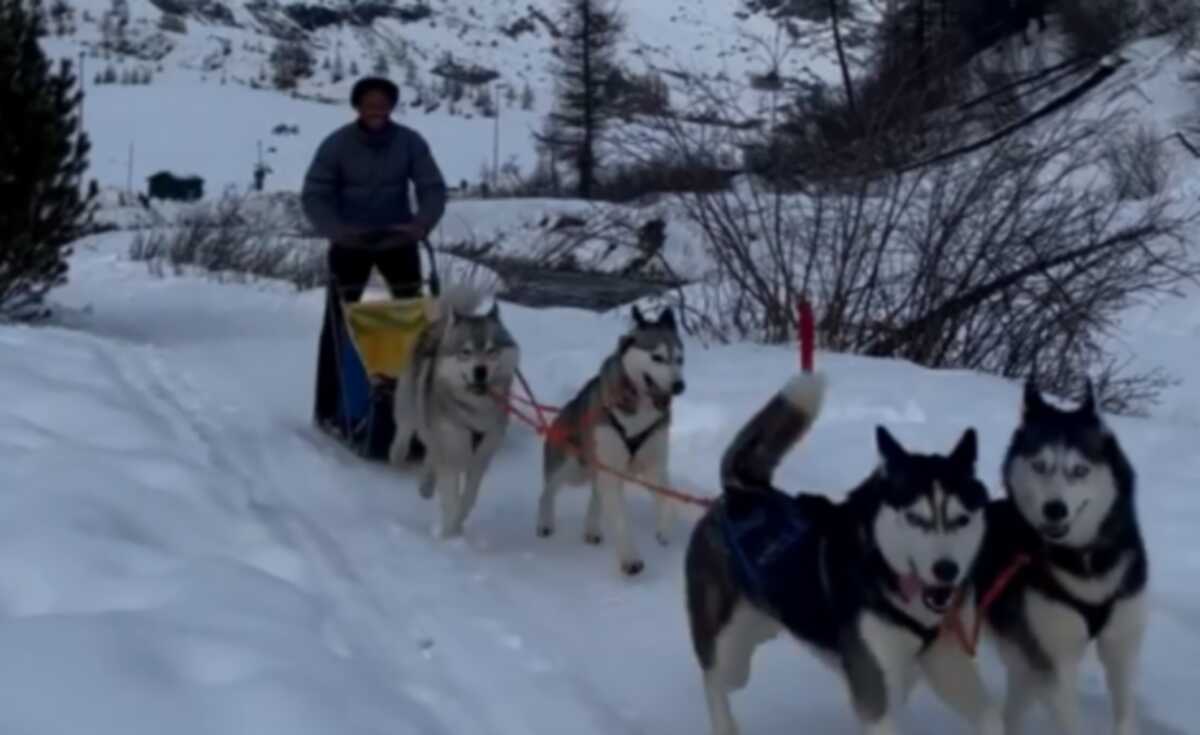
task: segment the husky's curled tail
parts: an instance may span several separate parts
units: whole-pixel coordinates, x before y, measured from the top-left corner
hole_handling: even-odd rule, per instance
[[[772,488],[771,482],[776,468],[784,456],[812,427],[819,415],[823,402],[826,384],[821,373],[801,373],[790,379],[746,424],[734,438],[722,457],[720,472],[722,487],[726,496],[741,491],[759,491]]]
[[[487,295],[482,289],[469,284],[452,282],[442,286],[440,294],[430,301],[433,313],[428,314],[431,321],[444,321],[449,313],[460,315],[471,315],[476,313]]]

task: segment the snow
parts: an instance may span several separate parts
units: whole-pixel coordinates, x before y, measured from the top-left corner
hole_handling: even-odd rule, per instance
[[[0,528],[0,733],[127,735],[376,735],[694,734],[707,732],[707,716],[683,610],[682,549],[697,511],[682,507],[671,546],[654,543],[652,499],[632,488],[629,501],[646,570],[635,579],[619,576],[610,543],[597,549],[581,542],[585,493],[563,492],[556,536],[539,540],[534,532],[540,461],[539,439],[517,422],[487,477],[464,540],[433,539],[436,504],[419,499],[413,475],[359,461],[309,428],[321,295],[274,283],[221,284],[199,276],[156,277],[126,258],[131,232],[90,237],[75,248],[69,284],[52,294],[67,314],[55,326],[0,326]],[[85,125],[93,141],[92,172],[104,186],[125,187],[133,141],[133,189],[160,168],[206,177],[206,195],[249,184],[260,139],[271,167],[267,190],[294,193],[319,138],[349,118],[344,84],[305,89],[340,101],[331,105],[248,88],[262,61],[242,45],[270,40],[250,30],[207,26],[189,16],[189,29],[151,87],[95,86],[86,73]],[[1152,611],[1138,696],[1144,735],[1195,733],[1200,711],[1188,664],[1200,658],[1200,598],[1186,582],[1198,578],[1200,387],[1193,378],[1200,351],[1200,288],[1176,300],[1131,309],[1117,339],[1144,366],[1161,365],[1183,380],[1146,419],[1110,419],[1140,475],[1139,514],[1151,549]],[[912,450],[944,450],[970,425],[980,431],[980,473],[992,488],[1019,406],[1020,386],[996,377],[818,352],[817,363],[830,379],[822,415],[810,437],[778,470],[781,487],[841,494],[874,466],[873,428],[883,423]],[[797,370],[795,348],[742,344],[709,348],[688,339],[687,392],[679,398],[672,440],[671,485],[705,496],[715,493],[719,455],[743,421]],[[807,730],[842,735],[858,732],[837,680],[803,650],[780,638],[757,653],[750,685],[732,700],[745,734]],[[591,375],[625,327],[628,315],[504,306],[502,314],[522,346],[523,368],[543,401],[561,404]],[[763,31],[762,18],[736,24],[730,1],[703,4],[625,3],[648,63],[672,67],[706,63],[736,79],[757,63],[736,51],[738,31]],[[404,32],[425,67],[447,50],[500,65],[509,81],[533,80],[540,97],[535,111],[503,110],[500,159],[533,162],[529,133],[548,100],[541,38],[479,51],[459,19]],[[453,201],[439,236],[484,242],[538,237],[546,215],[591,211],[590,205],[542,200]],[[428,137],[448,179],[478,181],[480,165],[491,160],[493,120],[407,110],[400,118]],[[1165,136],[1192,110],[1179,76],[1185,66],[1145,43],[1118,82]],[[920,688],[904,716],[905,732],[966,732],[967,728]],[[1103,676],[1091,658],[1081,683],[1086,726],[1108,729]],[[472,27],[493,28],[520,15],[527,2],[480,3]],[[229,69],[201,71],[196,65],[220,37],[234,44]],[[328,32],[319,41],[368,59],[367,35]],[[1181,150],[1172,173],[1181,198],[1192,197],[1197,166]],[[55,54],[72,58],[97,32],[84,23],[79,39],[45,41]],[[699,268],[673,219],[669,232],[673,263]],[[999,696],[1004,676],[986,643],[979,659],[990,689]],[[795,63],[826,75],[827,58],[816,53]],[[133,15],[156,21],[158,10],[141,0],[130,3]],[[278,122],[300,125],[296,137],[270,134]],[[1030,735],[1052,732],[1040,714]],[[108,3],[87,0],[96,16]]]
[[[501,98],[499,164],[513,163],[527,174],[536,161],[533,133],[552,103],[555,84],[550,72],[552,39],[535,12],[557,21],[559,0],[493,0],[489,3],[427,2],[434,14],[415,23],[381,17],[368,27],[340,23],[300,34],[316,63],[312,77],[301,80],[294,96],[271,89],[269,55],[278,41],[273,28],[295,28],[283,9],[296,3],[268,4],[229,0],[211,4],[227,9],[236,25],[226,25],[202,14],[203,4],[187,0],[171,5],[187,9],[183,34],[160,29],[163,10],[150,0],[73,0],[74,21],[69,33],[42,40],[48,54],[83,65],[86,127],[93,144],[89,174],[102,185],[145,191],[147,176],[161,170],[202,176],[212,196],[231,186],[249,189],[261,141],[265,161],[273,170],[264,183],[268,190],[295,190],[319,140],[353,115],[348,102],[351,85],[360,77],[372,73],[379,57],[388,59],[387,75],[400,85],[402,102],[397,118],[428,138],[450,184],[465,180],[476,186],[493,165],[495,119],[482,116],[472,101],[479,88],[470,87],[454,112],[437,91],[442,79],[431,71],[448,56],[463,66],[479,65],[499,74],[486,91]],[[760,13],[746,15],[743,0],[709,0],[701,5],[675,1],[619,4],[628,26],[620,44],[620,56],[632,72],[685,70],[699,79],[727,78],[739,83],[771,67],[765,51],[775,39],[775,23]],[[799,21],[796,25],[804,40],[780,62],[784,74],[809,81],[835,78],[828,24]],[[119,5],[126,5],[129,20],[123,34],[133,47],[161,49],[139,57],[102,50],[104,18]],[[118,76],[130,70],[151,73],[150,85],[96,84],[96,75],[111,67]],[[844,28],[864,28],[878,16],[879,10],[864,2]],[[436,110],[410,106],[422,88],[435,92],[424,96],[440,103]],[[299,124],[299,135],[274,136],[271,130],[278,124]],[[522,110],[519,97],[527,85],[533,93],[532,110]],[[514,36],[504,32],[521,19],[534,30]],[[749,91],[742,107],[761,106],[765,95]],[[345,12],[349,5],[328,3],[309,6]],[[665,80],[680,93],[678,80],[668,75]],[[341,59],[341,79],[333,77],[337,60]]]
[[[696,511],[683,507],[669,548],[654,543],[651,498],[633,489],[630,503],[647,570],[636,579],[619,576],[611,548],[582,543],[583,492],[563,495],[558,535],[540,540],[534,533],[540,444],[533,433],[515,423],[485,485],[465,538],[444,543],[432,537],[435,504],[420,500],[411,474],[362,462],[313,434],[309,421],[320,295],[269,283],[230,285],[188,276],[158,280],[124,257],[128,233],[111,233],[86,240],[73,258],[71,283],[55,294],[69,315],[57,326],[0,329],[0,380],[8,389],[0,413],[0,586],[0,684],[9,695],[0,714],[0,731],[19,733],[403,733],[693,733],[707,731],[706,715],[682,605],[682,548]],[[1018,409],[1019,386],[997,378],[819,352],[816,360],[831,380],[824,411],[810,438],[784,463],[777,478],[783,487],[842,493],[873,466],[872,428],[882,422],[913,449],[945,449],[970,424],[981,432],[981,473],[992,484]],[[1112,421],[1141,475],[1139,510],[1149,539],[1154,583],[1145,672],[1138,686],[1145,734],[1188,733],[1200,714],[1183,668],[1200,653],[1200,601],[1181,581],[1200,573],[1193,537],[1200,513],[1193,491],[1200,478],[1192,413]],[[714,492],[719,453],[741,423],[798,369],[794,348],[739,345],[707,349],[691,341],[672,443],[672,484],[704,496]],[[781,639],[759,652],[750,686],[733,700],[745,733],[783,731],[801,718],[815,731],[836,734],[857,732],[836,679],[799,648]],[[542,400],[560,404],[590,375],[624,328],[629,316],[504,305],[503,314],[523,348],[525,370]],[[904,717],[909,730],[965,731],[923,688]],[[1100,727],[1108,717],[1100,674],[1091,662],[1082,683],[1087,723]],[[980,659],[989,685],[998,693],[1003,679],[986,645]],[[1188,383],[1182,391],[1196,408],[1200,390]]]

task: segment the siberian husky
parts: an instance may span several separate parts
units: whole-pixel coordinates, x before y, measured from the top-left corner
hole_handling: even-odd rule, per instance
[[[636,306],[632,309],[634,328],[620,337],[615,349],[603,362],[598,371],[562,409],[550,428],[543,455],[543,488],[539,503],[537,534],[546,538],[555,532],[555,496],[564,485],[591,484],[591,496],[586,514],[584,540],[595,545],[602,542],[601,513],[614,537],[620,570],[634,576],[645,567],[630,534],[622,478],[597,467],[596,463],[662,485],[667,480],[671,401],[686,389],[683,378],[684,352],[673,312],[668,306],[655,322],[647,320]],[[656,493],[658,542],[667,544],[672,520],[670,500]]]
[[[389,453],[390,463],[404,465],[414,434],[425,447],[419,493],[429,499],[436,492],[441,502],[440,536],[447,537],[461,535],[465,521],[475,505],[483,477],[506,432],[510,415],[497,397],[509,393],[520,358],[519,346],[501,319],[497,303],[484,315],[475,314],[483,294],[463,286],[447,288],[436,303],[438,314],[421,332],[408,367],[398,376],[393,409],[397,429]]]
[[[1146,626],[1147,557],[1135,509],[1135,474],[1114,433],[1099,416],[1090,380],[1082,404],[1073,410],[1058,409],[1045,401],[1033,381],[1026,382],[1021,420],[1013,435],[1002,467],[1006,498],[991,502],[985,548],[977,569],[976,590],[985,592],[1021,555],[1030,561],[1012,577],[985,614],[986,630],[995,641],[1008,673],[1005,719],[1008,735],[1019,733],[1028,706],[1035,697],[1048,708],[1060,732],[1069,735],[1082,733],[1076,689],[1080,662],[1090,642],[1095,641],[1111,695],[1116,735],[1132,735],[1137,731],[1134,704],[1135,669]]]
[[[952,636],[940,634],[944,617],[959,598],[973,611],[967,584],[984,535],[987,490],[975,476],[976,432],[968,428],[948,455],[909,453],[883,426],[875,429],[880,465],[840,503],[816,494],[789,495],[771,485],[774,471],[784,455],[809,430],[819,414],[826,383],[820,374],[798,374],[739,431],[721,459],[723,494],[695,527],[685,558],[686,601],[694,650],[701,668],[713,735],[738,733],[728,694],[748,684],[755,648],[785,631],[841,674],[860,725],[871,735],[894,735],[896,718],[920,673],[939,697],[983,735],[1001,735],[1001,718],[972,661]]]

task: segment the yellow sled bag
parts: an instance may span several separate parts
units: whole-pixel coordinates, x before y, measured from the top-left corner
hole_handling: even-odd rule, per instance
[[[411,359],[416,342],[423,328],[428,324],[426,297],[408,299],[361,302],[346,304],[344,308],[348,331],[362,360],[365,371],[372,378],[382,376],[393,379],[406,367]]]

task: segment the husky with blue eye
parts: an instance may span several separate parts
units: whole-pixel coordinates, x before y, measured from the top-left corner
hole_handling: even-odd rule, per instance
[[[1135,509],[1135,473],[1115,434],[1100,417],[1090,381],[1082,404],[1070,411],[1050,405],[1031,380],[1025,386],[1023,411],[1002,465],[1006,498],[993,501],[988,510],[988,532],[976,579],[976,590],[989,590],[1018,557],[1027,559],[985,614],[988,631],[1008,671],[1005,717],[1008,735],[1019,733],[1028,706],[1035,700],[1047,706],[1062,735],[1082,733],[1076,687],[1081,659],[1093,641],[1106,673],[1117,735],[1133,735],[1137,732],[1134,702],[1136,666],[1146,627],[1147,556]]]
[[[825,390],[820,374],[801,374],[790,380],[736,435],[720,463],[723,494],[694,528],[685,561],[686,601],[694,650],[701,668],[713,735],[738,733],[728,694],[748,684],[754,650],[781,632],[802,643],[841,676],[860,724],[867,735],[896,735],[896,720],[914,682],[923,677],[942,700],[971,724],[978,735],[1002,735],[1000,709],[987,694],[974,663],[952,635],[943,634],[943,622],[958,600],[966,600],[966,614],[973,614],[969,584],[985,531],[987,491],[975,475],[977,443],[975,430],[967,428],[949,454],[909,453],[883,426],[876,429],[879,466],[839,503],[819,494],[787,494],[771,485],[778,462],[817,420]]]

